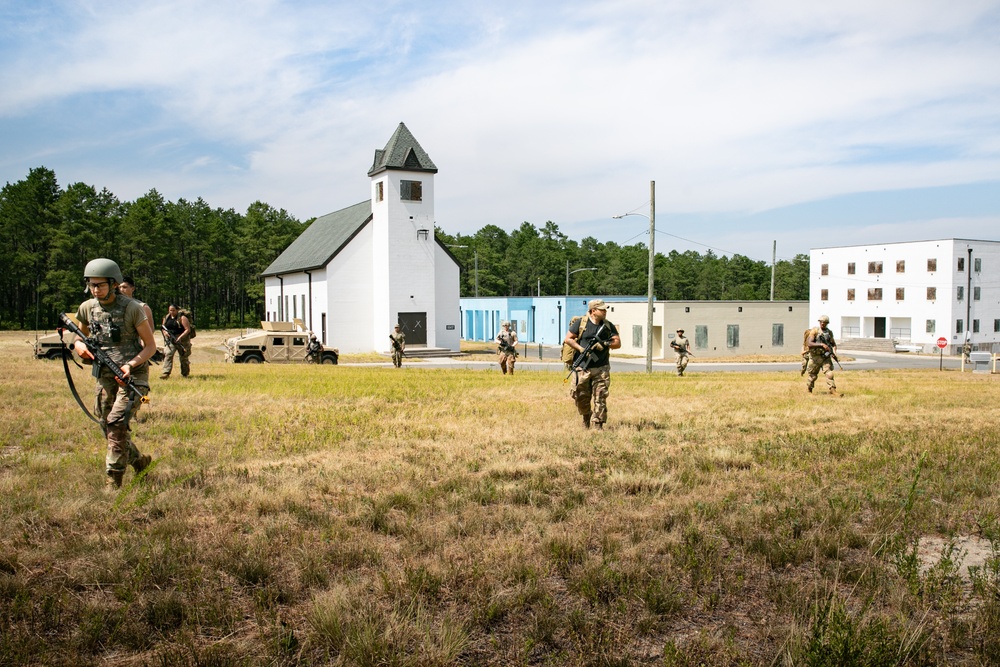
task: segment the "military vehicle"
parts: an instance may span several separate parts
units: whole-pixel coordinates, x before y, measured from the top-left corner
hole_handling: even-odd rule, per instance
[[[226,344],[226,362],[254,364],[265,363],[309,363],[338,364],[339,351],[335,349],[325,349],[317,343],[310,350],[310,342],[314,335],[304,327],[302,320],[297,319],[293,322],[261,322],[261,330],[252,331],[240,336],[229,339]]]

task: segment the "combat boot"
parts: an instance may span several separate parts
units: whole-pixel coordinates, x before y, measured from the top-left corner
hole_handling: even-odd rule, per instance
[[[124,472],[122,471],[108,471],[106,481],[106,487],[110,490],[116,490],[121,488],[123,480]]]
[[[836,397],[841,397],[842,395],[835,389],[837,388],[830,388],[829,390],[829,394]]]
[[[131,464],[137,475],[143,472],[150,464],[152,460],[151,455],[142,455],[134,461]]]
[[[584,415],[583,418],[583,424],[584,428],[589,429],[591,426],[591,415]]]

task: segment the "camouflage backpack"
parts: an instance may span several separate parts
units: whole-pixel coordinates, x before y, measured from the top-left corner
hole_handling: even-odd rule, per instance
[[[567,365],[572,365],[577,351],[567,343],[564,342],[562,346],[561,355],[561,360]],[[572,331],[576,330],[579,334],[579,324],[583,317],[584,316],[575,316],[570,321],[568,331]]]
[[[196,338],[196,329],[194,321],[193,316],[190,310],[186,309],[179,309],[179,316],[187,317],[190,325],[190,329],[189,340]]]

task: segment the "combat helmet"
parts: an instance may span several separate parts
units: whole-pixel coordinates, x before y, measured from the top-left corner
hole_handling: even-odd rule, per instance
[[[830,320],[829,316],[825,315],[821,315],[818,319],[818,321],[823,322],[829,324]]]
[[[105,258],[97,258],[90,261],[86,266],[84,272],[84,278],[107,278],[112,280],[117,283],[124,282],[122,273],[117,263],[112,260]]]

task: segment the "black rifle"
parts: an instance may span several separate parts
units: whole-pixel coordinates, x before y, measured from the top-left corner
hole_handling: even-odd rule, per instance
[[[515,347],[498,335],[497,340],[500,350],[506,354],[510,354],[515,357],[519,356],[519,355]]]
[[[607,325],[607,322],[603,322],[598,328],[594,335],[593,339],[587,347],[577,356],[572,365],[569,373],[564,380],[565,384],[573,374],[582,370],[586,370],[593,359],[593,348],[598,344],[607,345],[610,341],[600,340],[600,335]]]
[[[394,350],[399,352],[403,355],[403,351],[401,345],[397,339],[395,339],[390,333],[389,337],[392,343],[392,346]]]
[[[834,352],[832,347],[830,347],[829,350],[824,351],[823,356],[826,358],[832,358],[837,364],[840,370],[843,370],[843,368],[839,361],[838,357]]]
[[[144,395],[135,383],[131,375],[126,376],[119,365],[113,361],[94,339],[87,337],[81,329],[70,319],[64,313],[60,313],[59,317],[63,327],[80,338],[94,358],[95,362],[109,369],[114,375],[120,384],[131,394],[132,400],[138,399],[142,403],[148,403],[149,399]]]
[[[177,340],[176,338],[165,326],[161,325],[161,331],[164,338],[164,344],[176,344]]]
[[[680,346],[673,342],[669,345],[677,352],[682,352],[690,356],[696,356],[691,351]]]

